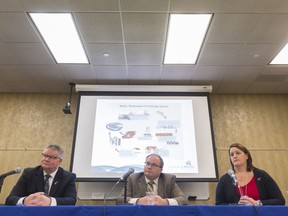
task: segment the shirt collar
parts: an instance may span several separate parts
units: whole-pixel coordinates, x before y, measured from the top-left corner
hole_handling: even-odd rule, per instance
[[[159,177],[157,177],[157,178],[153,180],[154,184],[156,184],[158,187],[158,183]],[[145,180],[148,185],[149,180],[150,181],[152,180],[150,180],[145,176]]]
[[[55,176],[58,170],[58,167],[54,172],[50,173],[50,176],[54,179]],[[44,177],[47,173],[44,171],[43,170],[44,175]]]

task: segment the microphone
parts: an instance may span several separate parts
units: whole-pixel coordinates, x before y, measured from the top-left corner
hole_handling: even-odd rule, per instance
[[[235,175],[233,170],[231,168],[228,172],[228,175],[232,178],[234,186],[237,186],[239,190],[241,197],[245,195],[244,194],[241,187],[238,183],[238,181]]]
[[[126,181],[127,179],[130,175],[130,174],[134,173],[134,169],[133,168],[129,168],[129,169],[120,179],[122,182],[123,180]]]
[[[133,168],[129,168],[129,170],[119,179],[123,181],[124,181],[124,203],[127,203],[127,178],[128,178],[130,174],[134,173],[134,169]]]
[[[113,186],[105,196],[104,199],[104,207],[106,203],[106,201],[111,193],[119,182],[124,180],[126,183],[127,178],[131,175],[130,174],[134,173],[134,169],[133,168],[129,168],[129,170],[120,178],[119,179]],[[126,195],[126,187],[125,189],[125,197]]]
[[[120,178],[113,186],[104,197],[104,208],[106,206],[106,202],[109,196],[119,182],[120,182],[121,178]]]
[[[238,181],[235,175],[233,170],[231,168],[228,172],[228,175],[232,178],[234,186],[236,186],[238,183]]]
[[[17,174],[15,173],[20,173],[21,172],[21,168],[19,167],[18,167],[13,170],[5,173],[1,175],[0,174],[0,179],[3,179],[10,175]]]

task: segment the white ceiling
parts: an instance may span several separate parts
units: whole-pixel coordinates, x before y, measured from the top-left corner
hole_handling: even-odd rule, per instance
[[[40,93],[61,92],[70,92],[69,83],[84,84],[127,85],[213,85],[213,93],[283,93],[288,94],[288,66],[268,66],[271,60],[288,41],[288,0],[283,0],[0,0],[0,92],[36,92]],[[66,64],[62,65],[56,64],[42,40],[31,24],[27,12],[72,12],[90,61],[89,65]],[[162,65],[169,13],[210,13],[214,14],[209,30],[196,65]],[[103,53],[109,53],[110,57],[104,57]]]

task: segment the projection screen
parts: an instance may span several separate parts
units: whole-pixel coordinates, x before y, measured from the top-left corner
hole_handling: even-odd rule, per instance
[[[209,93],[205,92],[171,91],[163,89],[154,91],[150,88],[140,91],[132,88],[126,91],[108,91],[79,91],[78,105],[73,144],[71,171],[77,174],[77,181],[114,181],[122,176],[129,168],[133,168],[136,172],[142,172],[146,156],[152,153],[157,153],[163,158],[164,162],[163,172],[176,174],[178,181],[217,181],[218,176],[212,122],[210,108]]]

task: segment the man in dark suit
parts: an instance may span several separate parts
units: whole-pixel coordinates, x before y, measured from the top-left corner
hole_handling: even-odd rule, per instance
[[[150,204],[147,195],[146,197],[147,188],[149,181],[152,185],[152,189],[155,194],[152,199],[153,199],[153,205],[180,205],[187,204],[187,200],[184,194],[177,184],[176,181],[176,176],[172,174],[166,174],[162,173],[163,168],[164,164],[163,160],[160,155],[156,154],[151,154],[146,157],[146,160],[144,168],[144,172],[136,173],[129,176],[127,180],[127,199],[128,203],[135,204],[140,204],[145,205]],[[123,190],[118,200],[119,204],[124,202],[124,192]]]
[[[60,167],[63,157],[64,150],[60,146],[56,145],[50,145],[45,148],[42,154],[42,158],[39,166],[32,168],[26,168],[16,184],[7,198],[5,203],[6,205],[35,206],[45,206],[68,205],[76,205],[76,198],[77,194],[76,189],[76,175],[73,173],[67,171]],[[46,182],[45,179],[46,174],[47,175]]]

